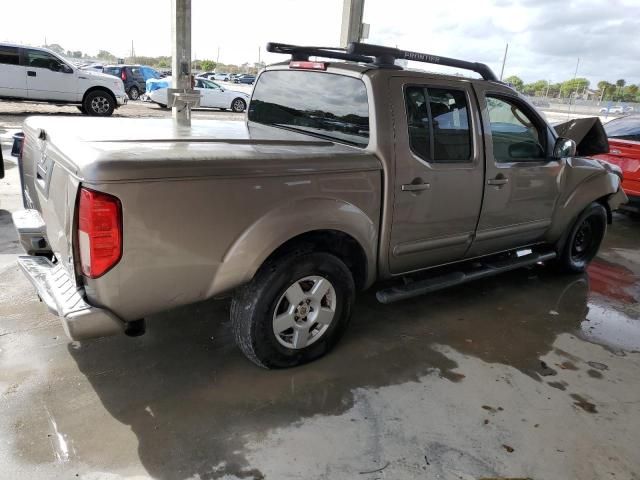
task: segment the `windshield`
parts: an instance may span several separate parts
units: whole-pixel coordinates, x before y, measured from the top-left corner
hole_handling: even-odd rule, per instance
[[[248,120],[256,122],[299,131],[363,147],[368,145],[369,135],[369,114],[366,88],[362,80],[356,78],[320,72],[286,70],[282,71],[269,71],[262,74],[255,88],[248,113]]]

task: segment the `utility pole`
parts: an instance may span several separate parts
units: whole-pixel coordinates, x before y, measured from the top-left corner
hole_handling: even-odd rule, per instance
[[[199,103],[199,97],[192,88],[191,79],[191,0],[171,0],[172,30],[172,87],[168,93],[168,100],[172,108],[172,116],[177,126],[189,126],[191,121],[191,108]]]
[[[220,48],[218,45],[217,50],[216,64],[220,63],[219,62],[220,52]]]
[[[545,98],[549,97],[548,96],[549,91],[550,87],[550,81],[547,80],[547,87],[545,95]]]
[[[262,63],[261,62],[261,48],[259,45],[258,50],[258,64]]]
[[[343,8],[340,45],[345,48],[352,42],[358,42],[362,39],[363,15],[365,0],[343,0]]]
[[[502,66],[500,76],[500,81],[502,81],[503,77],[504,70],[506,62],[508,50],[508,44],[507,42],[503,58]]]
[[[571,114],[572,100],[573,96],[570,92],[569,95],[569,106],[567,114],[567,120],[569,120],[570,112]],[[577,77],[578,67],[579,69],[580,58],[578,58],[574,74],[573,80],[574,84]],[[577,95],[577,91],[578,89],[576,86],[576,90],[575,92]]]

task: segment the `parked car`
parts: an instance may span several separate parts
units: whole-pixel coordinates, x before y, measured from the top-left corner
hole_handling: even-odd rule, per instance
[[[249,95],[245,93],[227,89],[210,80],[200,77],[195,77],[195,89],[201,93],[200,107],[213,108],[218,108],[224,110],[230,109],[235,112],[244,112],[249,102]],[[149,93],[149,98],[154,102],[164,108],[168,106],[168,88],[160,88]]]
[[[229,81],[230,79],[230,74],[228,73],[215,73],[212,79],[214,80],[223,81]]]
[[[76,105],[83,113],[96,116],[110,116],[116,108],[125,104],[127,100],[122,81],[99,72],[77,68],[55,53],[47,49],[0,43],[0,99],[19,101],[52,103],[58,105]]]
[[[604,125],[605,130],[607,134],[610,148],[608,153],[597,156],[597,157],[619,166],[622,170],[624,177],[622,187],[630,200],[623,208],[636,211],[640,211],[640,115],[632,115],[612,120]]]
[[[625,110],[623,106],[617,105],[619,106],[613,106],[600,108],[599,112],[601,113],[610,114],[621,114],[625,113]]]
[[[142,68],[147,69],[146,75],[150,75],[149,69],[154,70],[149,67],[143,67],[139,65],[109,65],[102,68],[104,73],[118,77],[123,81],[128,97],[132,100],[137,100],[146,90],[146,82],[145,73]],[[159,78],[160,78],[160,74],[156,72]],[[147,78],[155,78],[150,76]]]
[[[77,67],[83,70],[91,70],[99,72],[103,72],[104,65],[100,64],[87,64],[89,65],[84,65]]]
[[[542,115],[513,89],[500,82],[486,65],[366,44],[351,44],[347,51],[269,43],[269,52],[292,54],[293,60],[265,68],[256,81],[246,122],[193,120],[191,126],[176,128],[171,119],[82,120],[70,118],[29,117],[24,123],[23,184],[30,211],[13,214],[20,241],[33,256],[21,256],[18,262],[44,302],[59,316],[70,339],[84,339],[123,332],[133,335],[143,333],[145,317],[183,305],[227,294],[233,296],[230,312],[236,342],[248,358],[262,367],[288,367],[316,359],[330,351],[347,328],[356,293],[383,279],[376,298],[389,303],[539,262],[556,262],[558,269],[581,273],[597,253],[613,211],[624,200],[619,169],[607,162],[576,156],[576,142],[558,137]],[[465,65],[484,78],[474,79],[405,70],[394,64],[397,58],[456,66]],[[329,59],[321,62],[304,60],[305,54]]]
[[[234,83],[243,84],[247,84],[252,85],[255,81],[256,77],[253,75],[246,74],[238,77],[233,80]]]

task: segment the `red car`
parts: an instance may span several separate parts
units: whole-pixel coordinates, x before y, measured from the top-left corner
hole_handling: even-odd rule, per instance
[[[628,206],[636,210],[640,210],[640,115],[633,115],[614,119],[603,126],[607,134],[610,149],[609,153],[595,156],[595,157],[609,162],[618,165],[623,171],[624,178],[622,186],[629,199]]]

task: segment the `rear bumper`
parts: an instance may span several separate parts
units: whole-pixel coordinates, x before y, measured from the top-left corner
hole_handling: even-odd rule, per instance
[[[116,96],[116,102],[118,106],[120,106],[124,105],[128,102],[128,98],[126,94],[126,92],[124,95],[120,96]]]
[[[19,265],[36,290],[40,298],[48,307],[51,312],[60,317],[66,334],[72,340],[82,340],[118,334],[124,332],[124,322],[107,310],[91,306],[83,298],[82,293],[66,270],[61,266],[52,264],[46,257],[32,256],[22,256],[17,259]]]

